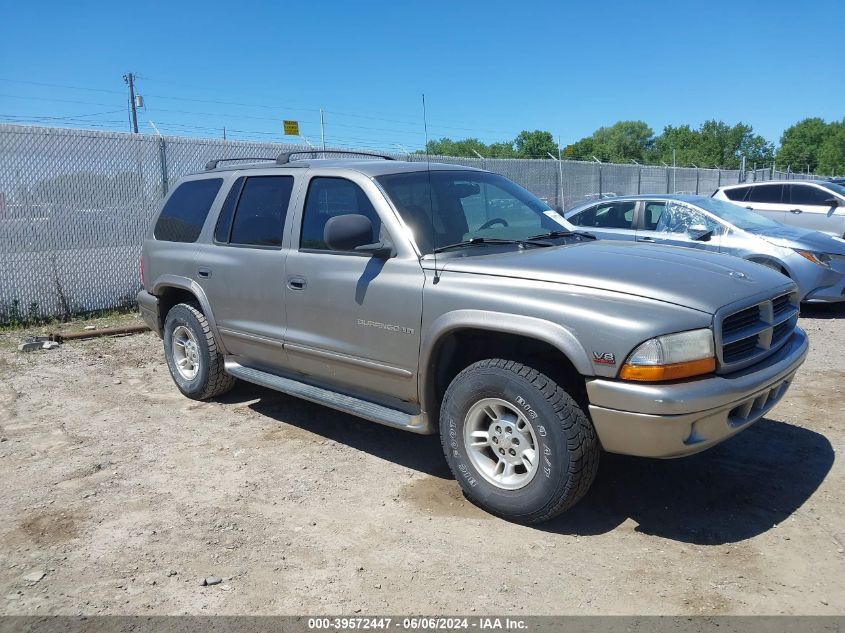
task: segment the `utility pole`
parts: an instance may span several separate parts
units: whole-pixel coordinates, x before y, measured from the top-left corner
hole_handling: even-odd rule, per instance
[[[558,207],[560,208],[561,212],[565,210],[564,207],[563,175],[562,171],[561,148],[560,135],[558,135],[557,144],[558,163],[557,161],[558,171],[559,188]]]
[[[323,110],[321,107],[320,112],[320,123],[321,137],[321,141],[323,152],[325,152],[326,148],[324,130],[324,117]]]
[[[227,140],[226,132],[226,128],[227,127],[223,126],[223,139],[224,141]]]
[[[135,94],[134,89],[134,80],[135,78],[133,73],[127,73],[123,78],[129,89],[129,101],[131,114],[132,132],[136,134],[138,133],[138,129]]]

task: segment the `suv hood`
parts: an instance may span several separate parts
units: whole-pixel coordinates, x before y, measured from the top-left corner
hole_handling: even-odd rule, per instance
[[[776,289],[791,285],[789,279],[772,269],[731,256],[686,248],[605,241],[598,241],[571,246],[539,248],[503,253],[477,254],[443,260],[440,266],[443,271],[470,273],[561,283],[634,295],[684,306],[712,314],[725,305],[761,293],[774,293]]]

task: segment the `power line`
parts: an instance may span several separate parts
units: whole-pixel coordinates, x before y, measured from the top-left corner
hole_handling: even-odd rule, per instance
[[[45,87],[69,89],[96,92],[119,94],[124,94],[123,91],[103,89],[57,84],[48,83],[25,80],[19,80],[4,78],[0,77],[0,81],[6,82],[40,86]]]
[[[152,94],[147,94],[147,97],[160,99],[234,106],[267,109],[275,111],[288,110],[298,110],[318,113],[321,108],[315,107],[284,105],[272,105],[208,99]],[[380,116],[368,115],[337,110],[331,110],[325,109],[324,113],[345,117],[387,122],[418,127],[422,124],[418,121],[410,121]],[[9,79],[0,77],[0,81],[57,88],[116,94],[123,94],[119,91],[93,88],[62,84]],[[513,134],[513,131],[459,126],[432,122],[429,127],[435,129],[452,130],[468,132],[481,132],[495,134]],[[163,82],[185,87],[185,85],[174,82]],[[144,79],[150,81],[163,81],[152,79]],[[65,101],[72,103],[82,103],[74,101]],[[18,99],[26,97],[13,96]],[[363,129],[379,129],[379,128],[361,128]],[[342,125],[337,122],[333,125]]]

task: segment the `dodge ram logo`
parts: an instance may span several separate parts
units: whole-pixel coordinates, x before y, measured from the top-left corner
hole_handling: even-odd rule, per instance
[[[615,355],[613,353],[593,352],[593,362],[599,364],[616,365]]]

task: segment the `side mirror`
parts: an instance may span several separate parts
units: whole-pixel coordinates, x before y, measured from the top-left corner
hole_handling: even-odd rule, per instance
[[[714,232],[701,225],[697,225],[692,227],[688,230],[688,234],[690,238],[694,241],[699,241],[706,242],[710,240]]]
[[[836,207],[840,206],[840,201],[836,198],[832,197],[822,201],[824,206],[836,208]]]
[[[392,245],[386,245],[381,242],[371,243],[373,230],[372,223],[367,217],[359,214],[346,214],[333,217],[328,220],[324,228],[324,241],[332,250],[343,251],[351,251],[367,253],[375,257],[386,258],[393,256],[394,252]]]

